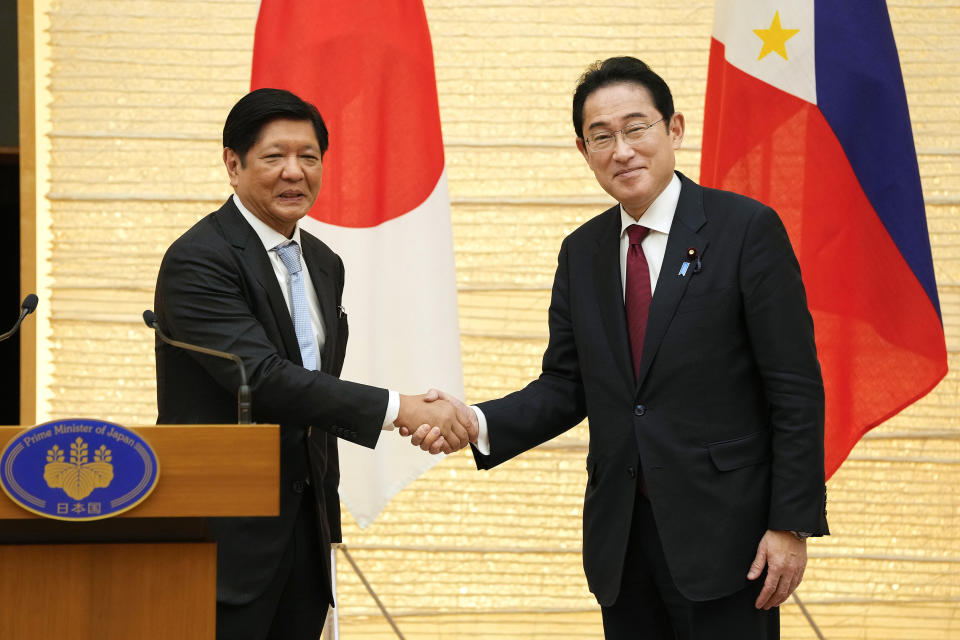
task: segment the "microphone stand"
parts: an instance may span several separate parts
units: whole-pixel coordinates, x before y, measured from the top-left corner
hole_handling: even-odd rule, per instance
[[[150,310],[145,310],[142,315],[146,325],[154,330],[157,336],[164,342],[172,346],[208,355],[232,360],[238,367],[240,373],[241,383],[238,389],[238,424],[251,424],[252,403],[251,395],[243,362],[239,356],[225,352],[194,345],[172,339],[165,335],[159,327],[155,314]]]
[[[23,301],[21,305],[21,312],[14,326],[8,331],[0,336],[0,342],[7,340],[17,332],[24,318],[35,310],[39,301],[35,294],[28,294]]]

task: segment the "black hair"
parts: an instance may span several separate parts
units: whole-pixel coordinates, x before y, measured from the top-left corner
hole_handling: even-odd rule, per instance
[[[669,88],[665,81],[642,61],[634,57],[624,56],[611,58],[593,63],[579,78],[573,98],[573,125],[578,138],[583,139],[583,109],[587,98],[598,89],[615,84],[634,84],[644,87],[650,94],[655,107],[663,117],[666,128],[669,129],[671,119],[674,113],[673,99]]]
[[[239,157],[243,166],[247,153],[257,142],[264,126],[275,120],[286,119],[301,121],[309,121],[313,126],[320,149],[321,158],[328,148],[329,141],[327,128],[317,108],[289,91],[270,88],[261,88],[248,93],[235,104],[228,115],[223,128],[223,147],[232,149]]]

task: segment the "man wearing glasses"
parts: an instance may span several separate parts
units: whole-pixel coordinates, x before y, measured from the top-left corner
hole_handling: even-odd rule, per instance
[[[491,468],[588,419],[590,432],[584,512],[583,561],[589,585],[601,605],[605,636],[610,639],[757,640],[780,637],[778,608],[801,582],[806,562],[806,537],[827,534],[823,449],[824,396],[813,331],[799,267],[783,224],[771,208],[736,194],[703,188],[675,170],[675,153],[681,144],[685,124],[664,81],[641,61],[623,56],[592,65],[580,79],[572,103],[577,146],[602,188],[619,203],[570,234],[561,244],[549,315],[550,337],[540,377],[518,392],[474,407],[470,414],[480,430],[475,452],[478,468]],[[437,446],[433,435],[422,429],[414,434],[414,445]]]

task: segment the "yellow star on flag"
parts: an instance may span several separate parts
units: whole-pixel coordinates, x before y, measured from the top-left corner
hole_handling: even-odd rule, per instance
[[[768,29],[754,29],[753,32],[764,41],[758,59],[761,60],[771,52],[777,52],[784,60],[788,59],[786,48],[786,41],[798,33],[799,29],[783,29],[780,22],[779,11],[776,11],[770,26]]]

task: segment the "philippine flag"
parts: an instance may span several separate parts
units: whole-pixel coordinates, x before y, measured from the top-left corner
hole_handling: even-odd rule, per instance
[[[323,182],[317,202],[301,225],[342,256],[346,272],[344,305],[349,316],[350,336],[342,377],[407,393],[422,393],[434,386],[463,398],[463,389],[451,220],[431,42],[422,0],[380,0],[371,3],[348,0],[262,0],[256,29],[251,86],[288,89],[317,106],[330,132],[330,147],[323,160]],[[369,525],[395,494],[439,460],[419,450],[395,432],[384,432],[373,451],[340,440],[341,499],[361,527]]]
[[[701,174],[702,184],[748,195],[773,206],[782,217],[800,261],[813,318],[826,391],[826,473],[829,478],[864,433],[929,392],[947,374],[946,351],[918,169],[899,60],[885,3],[881,0],[835,2],[824,0],[719,0],[716,7],[707,86]]]

